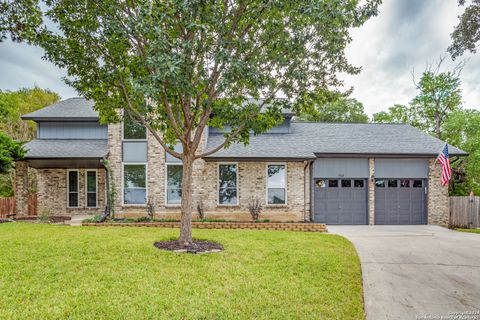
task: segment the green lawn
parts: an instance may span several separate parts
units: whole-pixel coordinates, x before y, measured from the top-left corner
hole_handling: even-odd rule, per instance
[[[479,233],[480,235],[480,229],[467,229],[457,228],[454,230],[462,232],[475,233]]]
[[[275,231],[231,230],[194,230],[194,237],[218,241],[226,247],[223,253],[196,255],[160,251],[153,246],[153,241],[169,239],[177,235],[177,229],[109,227],[77,227],[7,223],[0,225],[0,319],[7,319],[360,319],[364,318],[361,275],[359,260],[351,243],[339,236],[325,234]]]

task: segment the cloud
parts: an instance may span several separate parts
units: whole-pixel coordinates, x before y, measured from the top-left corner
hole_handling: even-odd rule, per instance
[[[462,9],[457,7],[457,1],[435,1],[398,0],[385,2],[381,7],[379,15],[371,19],[363,26],[352,31],[353,40],[347,49],[347,56],[352,63],[363,68],[361,74],[352,76],[343,75],[346,85],[355,87],[353,96],[364,103],[366,113],[371,114],[383,110],[396,103],[407,104],[416,94],[412,79],[412,70],[418,77],[425,68],[427,64],[436,62],[442,55],[447,57],[443,67],[446,71],[456,65],[446,53],[446,49],[451,42],[450,35],[458,21],[458,16]],[[478,109],[480,105],[480,70],[474,67],[480,63],[480,54],[474,55],[466,54],[464,58],[470,58],[461,76],[464,102],[465,106]]]
[[[464,10],[458,7],[457,1],[425,0],[390,0],[381,5],[379,15],[369,20],[362,27],[352,30],[353,41],[347,49],[347,56],[354,65],[363,67],[363,71],[358,75],[351,76],[343,75],[346,85],[355,87],[353,96],[363,103],[368,114],[384,110],[396,103],[406,104],[417,94],[412,82],[412,69],[418,76],[424,70],[427,62],[436,62],[441,55],[446,55],[446,49],[451,42],[450,35],[458,21],[457,16]],[[41,59],[43,53],[41,49],[23,44],[4,42],[0,44],[0,89],[14,90],[23,87],[29,87],[36,85],[56,91],[64,98],[78,96],[75,91],[63,83],[61,79],[66,73],[52,64]],[[466,107],[480,108],[480,67],[480,52],[476,55],[465,55],[469,60],[461,75],[463,98]],[[456,63],[449,60],[448,55],[443,67],[452,68]]]

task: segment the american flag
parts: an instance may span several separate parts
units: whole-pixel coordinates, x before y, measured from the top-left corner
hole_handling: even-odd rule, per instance
[[[445,146],[438,156],[437,159],[440,163],[442,166],[442,171],[441,182],[443,186],[447,185],[447,184],[451,177],[451,171],[449,159],[448,148],[448,144],[445,144]]]

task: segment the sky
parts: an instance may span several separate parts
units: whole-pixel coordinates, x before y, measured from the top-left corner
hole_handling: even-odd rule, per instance
[[[462,11],[455,0],[384,0],[378,16],[372,18],[359,28],[353,29],[351,33],[353,40],[346,50],[347,57],[353,65],[362,67],[362,72],[357,75],[340,75],[346,86],[354,88],[352,96],[364,104],[365,112],[369,115],[384,110],[395,104],[407,104],[417,93],[412,80],[412,71],[418,78],[429,63],[436,63],[441,56],[446,56],[442,70],[452,69],[459,61],[452,61],[445,51],[451,42],[450,35],[458,21],[458,16]],[[67,73],[41,58],[44,51],[35,47],[7,41],[0,43],[0,90],[14,90],[24,87],[31,87],[35,85],[58,92],[63,99],[79,95],[74,90],[63,83],[62,79]],[[467,59],[466,64],[461,74],[463,102],[465,107],[480,109],[480,52],[475,55],[465,53],[460,60]]]

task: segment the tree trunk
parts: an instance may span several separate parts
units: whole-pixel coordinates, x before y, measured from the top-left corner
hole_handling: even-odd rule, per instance
[[[180,232],[179,241],[182,245],[186,246],[190,246],[193,242],[192,237],[192,222],[193,200],[193,188],[192,184],[193,162],[194,162],[193,157],[185,156],[183,159],[182,187],[181,208],[181,217]]]
[[[437,113],[435,113],[435,129],[436,137],[439,139],[441,139],[441,122],[440,115]]]

